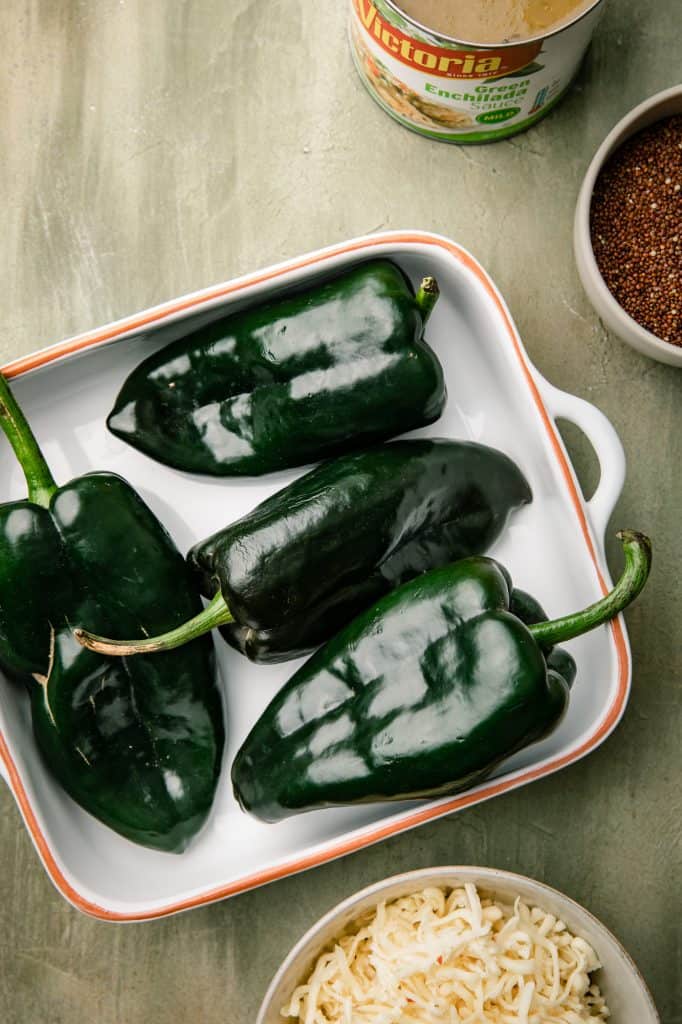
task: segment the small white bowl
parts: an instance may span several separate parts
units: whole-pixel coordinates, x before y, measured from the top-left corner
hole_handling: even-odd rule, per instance
[[[536,905],[562,919],[573,933],[585,939],[595,950],[603,966],[596,979],[611,1011],[613,1021],[619,1024],[660,1024],[660,1018],[645,983],[632,960],[612,934],[586,910],[563,894],[541,883],[517,874],[488,868],[451,866],[423,869],[391,877],[364,889],[337,905],[308,930],[290,952],[273,978],[259,1012],[256,1024],[285,1024],[280,1011],[296,988],[306,977],[319,954],[361,914],[384,900],[394,899],[433,885],[460,886],[468,881],[507,900],[519,895],[529,904]]]
[[[638,131],[666,117],[682,112],[682,85],[677,85],[654,95],[640,104],[615,125],[597,151],[589,166],[578,197],[574,225],[574,249],[578,272],[584,288],[596,312],[606,325],[620,338],[647,356],[670,365],[682,366],[682,347],[663,341],[628,315],[610,292],[597,265],[592,246],[590,232],[590,208],[595,182],[604,164],[616,149]]]

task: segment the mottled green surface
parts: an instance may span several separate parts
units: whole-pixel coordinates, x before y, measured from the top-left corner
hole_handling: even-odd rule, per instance
[[[449,234],[472,250],[494,276],[511,307],[532,358],[551,381],[600,405],[622,435],[629,459],[627,484],[613,523],[646,529],[655,540],[655,569],[647,591],[628,616],[635,662],[634,695],[619,731],[591,758],[549,779],[306,875],[161,923],[117,928],[86,919],[64,903],[43,874],[8,793],[0,790],[0,1019],[6,1024],[154,1024],[190,1020],[202,1024],[249,1024],[274,969],[296,937],[336,900],[388,873],[430,864],[475,863],[509,868],[541,878],[585,903],[624,941],[650,983],[666,1024],[682,1023],[680,708],[681,647],[680,628],[682,373],[639,356],[610,336],[595,317],[578,283],[571,252],[572,215],[578,186],[592,153],[610,125],[639,100],[677,81],[682,40],[679,0],[612,0],[578,84],[550,118],[523,136],[485,148],[460,149],[426,141],[394,124],[370,101],[354,75],[346,45],[344,0],[96,0],[1,0],[0,183],[3,213],[0,271],[5,297],[0,359],[4,360],[165,299],[336,240],[380,228],[421,227]],[[594,460],[572,431],[578,464],[594,482]]]

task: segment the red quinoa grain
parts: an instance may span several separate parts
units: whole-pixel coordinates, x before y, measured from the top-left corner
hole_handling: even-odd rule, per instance
[[[591,238],[597,264],[609,289],[623,309],[641,325],[663,340],[682,347],[682,114],[660,120],[627,140],[608,161],[598,176],[592,199],[590,215]]]

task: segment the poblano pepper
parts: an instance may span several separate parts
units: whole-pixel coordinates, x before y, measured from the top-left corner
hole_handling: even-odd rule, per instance
[[[167,635],[137,642],[104,640],[78,629],[80,641],[104,653],[121,654],[168,649],[217,625],[231,644],[256,661],[279,661],[309,652],[384,594],[415,575],[464,556],[485,551],[501,533],[512,510],[531,499],[530,488],[516,464],[501,452],[478,444],[443,440],[404,440],[325,463],[276,493],[240,520],[191,549],[188,558],[211,605],[193,621]]]
[[[124,628],[137,637],[171,627],[197,611],[201,603],[184,560],[153,513],[125,480],[111,473],[87,473],[58,488],[13,394],[0,374],[0,423],[23,469],[28,487],[28,499],[0,505],[0,665],[8,676],[27,685],[36,741],[47,767],[74,800],[109,827],[137,843],[165,851],[180,852],[205,821],[211,806],[219,774],[224,735],[221,701],[216,688],[211,639],[199,639],[178,652],[136,659],[108,659],[82,648],[72,634],[71,625],[85,619],[103,629]]]
[[[424,325],[438,294],[434,279],[426,278],[416,296],[401,268],[383,258],[359,264],[325,281],[263,304],[256,304],[195,330],[147,358],[127,377],[107,422],[113,434],[160,462],[190,472],[214,475],[254,475],[313,462],[428,424],[440,416],[446,397],[442,371],[436,356],[423,339]]]
[[[589,631],[617,614],[642,589],[650,567],[650,543],[644,536],[625,530],[621,535],[626,559],[625,571],[612,593],[583,611],[554,621],[526,621],[544,617],[541,608],[529,597],[513,590],[507,570],[490,558],[473,557],[421,576],[388,595],[350,624],[296,672],[259,718],[233,761],[232,776],[235,793],[243,809],[270,823],[305,810],[331,805],[449,795],[482,781],[502,760],[553,731],[566,711],[575,667],[570,656],[552,645]]]

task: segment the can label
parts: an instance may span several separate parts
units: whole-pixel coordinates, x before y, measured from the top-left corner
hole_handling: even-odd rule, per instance
[[[395,118],[421,134],[454,142],[483,142],[520,132],[544,115],[562,95],[575,73],[591,37],[602,3],[571,25],[549,37],[498,48],[465,46],[421,30],[382,0],[351,0],[351,44],[357,69],[374,98]]]

